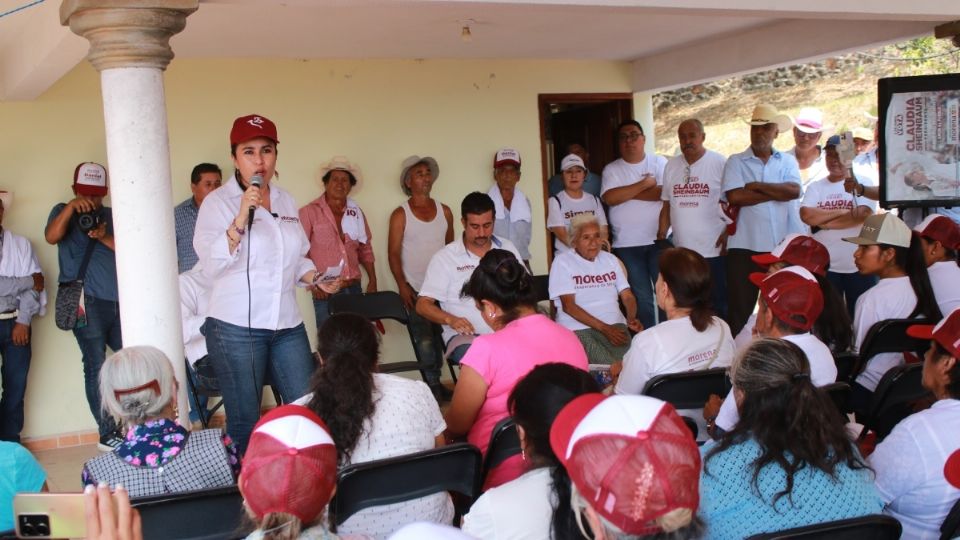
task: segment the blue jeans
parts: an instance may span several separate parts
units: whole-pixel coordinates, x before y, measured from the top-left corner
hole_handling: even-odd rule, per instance
[[[14,442],[20,442],[20,435],[24,422],[24,400],[28,373],[31,357],[31,344],[21,346],[13,344],[12,333],[16,319],[0,320],[0,355],[2,362],[0,369],[2,376],[2,397],[0,397],[0,440]]]
[[[257,329],[234,325],[212,318],[207,318],[201,330],[205,337],[211,363],[219,383],[227,419],[227,432],[236,444],[241,455],[245,452],[253,427],[259,419],[262,392],[267,374],[285,403],[290,403],[309,392],[309,381],[315,369],[315,364],[303,323],[293,328],[277,330]]]
[[[726,260],[725,256],[719,256],[704,259],[708,262],[711,274],[711,292],[712,306],[716,315],[723,319],[726,319],[727,313],[727,293]]]
[[[106,346],[115,352],[122,348],[121,325],[118,302],[100,299],[85,294],[84,301],[86,316],[86,325],[72,330],[82,353],[86,397],[90,410],[98,425],[98,430],[101,437],[116,431],[117,427],[112,417],[102,411],[99,387],[99,374],[106,357]]]
[[[627,271],[630,287],[637,301],[637,317],[645,328],[652,328],[657,322],[657,310],[654,301],[653,285],[659,273],[658,266],[659,247],[654,244],[621,248],[616,248],[612,251],[623,263]],[[661,314],[661,319],[666,319]]]
[[[413,340],[418,360],[429,368],[424,370],[424,378],[428,385],[439,384],[443,365],[443,351],[440,347],[442,338],[436,326],[430,321],[417,314],[415,309],[408,312],[408,330]]]
[[[313,303],[315,311],[316,327],[318,332],[323,323],[329,318],[329,298],[340,295],[347,294],[362,294],[362,289],[359,283],[343,288],[339,291],[322,300],[314,298]]]
[[[863,275],[858,272],[850,273],[839,273],[828,271],[826,276],[836,289],[838,293],[845,301],[847,310],[852,320],[854,315],[857,299],[867,290],[877,284],[878,280],[877,276],[871,276]]]

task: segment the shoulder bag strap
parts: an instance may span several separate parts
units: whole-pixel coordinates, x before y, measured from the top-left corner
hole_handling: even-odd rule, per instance
[[[76,280],[81,281],[83,280],[89,263],[93,252],[96,246],[97,240],[90,238],[87,245],[84,255]]]

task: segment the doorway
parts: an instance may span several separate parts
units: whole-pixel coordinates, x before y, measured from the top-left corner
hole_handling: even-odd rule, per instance
[[[559,172],[560,162],[565,155],[568,145],[575,143],[583,144],[589,154],[587,165],[588,169],[599,174],[605,165],[619,157],[616,140],[616,127],[620,122],[633,117],[633,98],[631,93],[599,93],[595,94],[540,94],[538,100],[541,136],[542,172],[542,201],[546,216],[549,179]],[[548,265],[553,262],[553,240],[551,234],[547,234],[547,245]]]

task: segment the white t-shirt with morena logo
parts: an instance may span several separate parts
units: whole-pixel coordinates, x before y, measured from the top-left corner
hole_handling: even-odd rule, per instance
[[[555,258],[549,274],[549,294],[557,308],[556,322],[571,330],[583,330],[589,328],[563,311],[560,296],[574,294],[576,303],[583,309],[606,324],[621,324],[627,322],[620,309],[618,300],[620,292],[629,288],[626,274],[617,258],[609,253],[601,250],[592,262],[582,257],[574,250],[568,250]]]
[[[688,167],[687,159],[681,154],[670,159],[665,166],[661,200],[669,202],[674,245],[684,247],[695,251],[706,258],[718,257],[721,249],[715,243],[726,226],[723,220],[720,200],[723,193],[722,186],[722,175],[727,158],[716,152],[708,150],[702,157]]]
[[[849,274],[858,272],[853,257],[858,245],[843,241],[843,237],[855,237],[860,234],[861,225],[840,229],[820,229],[812,236],[826,247],[830,256],[830,272]],[[844,190],[844,181],[831,182],[828,178],[824,177],[811,183],[807,186],[801,202],[801,207],[815,208],[825,210],[843,210],[852,211],[854,207],[854,196]],[[867,206],[876,211],[876,202],[864,197],[856,197],[856,206]]]
[[[642,201],[632,199],[610,207],[609,220],[613,236],[612,247],[617,248],[649,245],[654,243],[659,223],[659,214],[662,204],[658,201]],[[603,169],[601,196],[611,189],[630,185],[640,182],[647,173],[654,176],[658,185],[663,185],[663,172],[667,160],[663,157],[648,153],[642,161],[632,164],[620,159],[610,163]]]
[[[564,190],[548,199],[548,211],[546,225],[548,229],[558,227],[568,228],[571,221],[576,215],[587,214],[595,216],[600,226],[607,226],[607,220],[600,199],[592,194],[583,192],[580,199],[575,199],[569,196]],[[555,248],[558,253],[570,250],[570,247],[555,238],[554,242]]]

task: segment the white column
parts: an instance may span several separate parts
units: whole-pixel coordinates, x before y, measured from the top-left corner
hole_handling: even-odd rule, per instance
[[[652,101],[653,93],[649,92],[637,92],[633,94],[634,108],[634,119],[638,121],[643,127],[645,137],[646,141],[645,146],[645,152],[652,155],[656,153],[655,142],[655,132],[653,100]]]
[[[177,399],[183,425],[189,427],[187,389],[182,336],[169,149],[163,81],[163,71],[173,56],[168,39],[184,28],[186,16],[197,9],[197,0],[65,0],[61,5],[61,22],[92,43],[87,59],[100,71],[104,113],[111,197],[114,221],[120,311],[124,346],[153,345],[170,357],[180,388]]]

